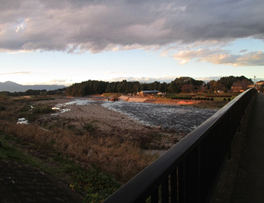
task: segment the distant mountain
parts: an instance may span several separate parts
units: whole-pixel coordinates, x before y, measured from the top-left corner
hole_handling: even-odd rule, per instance
[[[15,83],[11,81],[6,81],[8,82],[0,82],[0,93],[1,91],[16,92],[24,92],[30,89],[35,90],[44,90],[44,89],[48,91],[50,90],[54,90],[64,88],[67,86],[59,85],[22,85]]]

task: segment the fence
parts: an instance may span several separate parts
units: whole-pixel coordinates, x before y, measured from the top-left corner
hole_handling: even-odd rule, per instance
[[[242,120],[247,107],[250,101],[257,92],[255,89],[249,89],[238,96],[226,105],[183,139],[127,183],[107,199],[103,203],[156,203],[179,202],[183,203],[204,202],[209,202],[224,163],[230,151],[232,142]]]

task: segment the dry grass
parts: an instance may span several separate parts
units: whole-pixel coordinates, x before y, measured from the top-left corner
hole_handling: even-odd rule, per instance
[[[153,161],[155,160],[156,156],[145,155],[141,148],[129,141],[124,141],[122,144],[117,138],[111,137],[96,137],[86,134],[76,136],[71,131],[59,128],[56,128],[52,131],[46,131],[34,125],[19,125],[6,121],[0,121],[0,131],[18,137],[21,141],[23,145],[27,145],[30,151],[35,150],[39,153],[44,152],[53,147],[67,156],[77,161],[82,165],[87,167],[91,167],[95,166],[101,170],[110,174],[112,174],[120,181],[124,183],[130,179]]]
[[[179,140],[169,134],[156,129],[154,130],[146,128],[132,129],[122,129],[115,125],[109,126],[104,122],[95,121],[81,118],[55,118],[48,116],[43,117],[43,113],[49,113],[48,105],[54,106],[54,102],[50,104],[44,101],[44,104],[36,103],[33,98],[14,99],[10,98],[0,99],[0,114],[0,131],[19,138],[28,151],[33,151],[37,154],[42,154],[46,153],[50,150],[54,149],[61,152],[65,157],[69,157],[86,167],[94,167],[98,168],[102,171],[113,175],[122,183],[126,182],[156,159],[158,155],[148,155],[142,149],[163,149],[168,148],[173,144]],[[25,125],[21,125],[15,124],[20,117],[35,119],[35,124]],[[109,123],[114,123],[115,120],[119,123],[124,121],[124,119],[112,116],[114,120]],[[38,111],[29,109],[31,105],[38,107]],[[102,131],[102,126],[109,127]],[[111,116],[114,112],[110,112]]]
[[[102,114],[103,118],[99,116],[97,111],[93,112],[88,108],[88,113],[76,107],[75,112],[72,117],[61,116],[57,117],[50,116],[50,109],[57,101],[47,102],[35,102],[33,98],[20,98],[16,99],[8,98],[0,99],[0,131],[7,135],[17,138],[15,142],[10,143],[19,147],[23,146],[23,150],[28,154],[35,156],[39,159],[43,160],[45,167],[55,163],[48,160],[56,161],[55,154],[60,157],[69,159],[83,167],[86,175],[88,171],[93,171],[104,172],[114,176],[122,185],[129,180],[156,159],[158,155],[145,154],[144,149],[158,149],[169,148],[172,144],[177,142],[178,138],[173,136],[174,133],[163,132],[162,130],[154,129],[147,127],[141,127],[137,124],[114,112],[105,109]],[[87,183],[94,183],[89,173],[91,180],[81,183],[85,191],[83,195],[86,202],[91,202],[91,199],[103,199],[113,192],[112,189],[116,189],[119,187],[113,185],[109,178],[106,182],[110,181],[113,187],[105,186],[102,191],[96,187],[100,183],[87,187]],[[29,120],[31,124],[27,125],[22,125],[16,124],[17,119],[23,117]],[[76,174],[76,180],[80,181],[73,184],[77,189],[81,181]],[[87,115],[90,112],[91,117],[78,117],[75,115]],[[102,110],[93,105],[92,110]],[[100,198],[96,196],[101,191]],[[34,109],[31,109],[30,105],[34,105]],[[59,161],[54,164],[59,166]],[[97,115],[94,119],[92,115]]]

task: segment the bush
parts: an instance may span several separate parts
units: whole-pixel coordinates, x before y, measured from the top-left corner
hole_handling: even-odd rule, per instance
[[[38,114],[44,114],[53,113],[54,112],[51,107],[49,107],[45,105],[39,105],[33,108],[33,113]]]
[[[0,106],[0,111],[6,111],[6,107],[2,106]]]
[[[97,127],[92,123],[86,123],[83,127],[83,129],[89,132],[95,131]]]
[[[0,120],[0,131],[16,137],[20,139],[23,145],[29,145],[40,153],[44,153],[49,151],[51,146],[60,152],[65,156],[70,157],[86,166],[96,166],[101,171],[105,172],[114,176],[119,182],[124,183],[133,177],[157,158],[156,155],[146,155],[138,145],[130,141],[121,141],[115,137],[101,137],[93,136],[88,133],[81,136],[77,136],[70,130],[66,130],[56,127],[51,131],[45,131],[37,126],[31,125],[20,125],[2,120]]]

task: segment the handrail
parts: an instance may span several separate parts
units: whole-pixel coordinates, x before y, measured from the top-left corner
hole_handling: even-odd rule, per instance
[[[154,203],[163,202],[209,202],[211,196],[217,180],[219,176],[224,162],[230,150],[232,142],[237,131],[246,109],[250,101],[258,91],[252,88],[242,93],[218,111],[203,123],[146,168],[128,182],[117,191],[104,201],[104,203],[128,203],[149,202]]]

